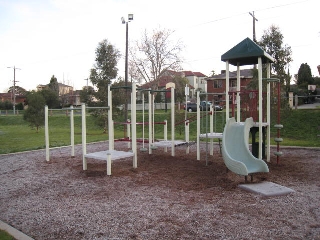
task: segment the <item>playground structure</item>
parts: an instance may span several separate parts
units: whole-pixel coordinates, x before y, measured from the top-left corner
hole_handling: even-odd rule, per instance
[[[74,156],[74,129],[73,114],[73,110],[77,110],[81,109],[82,129],[82,154],[83,170],[87,170],[87,158],[91,158],[99,160],[107,161],[107,175],[111,175],[111,162],[116,160],[129,157],[133,157],[133,168],[137,168],[137,152],[136,129],[136,113],[135,104],[131,104],[131,112],[132,146],[132,152],[118,151],[114,149],[114,125],[112,117],[112,92],[109,84],[108,89],[108,107],[86,107],[84,103],[82,103],[81,108],[76,108],[70,107],[70,114],[71,136],[71,156]],[[95,152],[91,153],[87,153],[86,146],[86,109],[108,109],[108,119],[109,145],[109,149],[105,151]],[[46,153],[46,161],[50,161],[49,142],[48,114],[48,108],[49,107],[45,106],[45,131]],[[134,82],[132,85],[132,95],[131,93],[132,102],[135,103],[136,101],[136,86]]]
[[[248,143],[250,127],[253,127],[253,118],[248,118],[243,122],[236,122],[234,117],[231,118],[229,118],[225,126],[222,143],[222,150],[224,161],[228,169],[237,174],[246,176],[251,174],[251,181],[252,179],[252,174],[258,172],[269,172],[268,166],[264,161],[253,156],[249,149],[249,141]]]
[[[175,118],[175,105],[174,98],[175,100],[174,90],[175,84],[173,83],[168,83],[166,87],[171,89],[170,93],[171,93],[171,129],[171,140],[167,140],[167,124],[164,125],[164,139],[160,141],[155,141],[154,138],[154,125],[157,124],[162,124],[161,122],[159,123],[155,123],[154,120],[154,107],[153,109],[154,102],[154,98],[153,94],[150,93],[153,92],[158,92],[153,90],[149,92],[148,98],[149,100],[149,154],[152,154],[152,149],[155,149],[159,147],[163,147],[165,152],[167,151],[167,148],[171,148],[171,156],[175,156],[175,148],[179,146],[185,145],[187,146],[186,151],[186,153],[189,153],[189,121],[184,120],[185,130],[185,141],[175,139],[175,125],[176,127]],[[164,91],[159,90],[162,92]]]
[[[262,161],[264,136],[267,130],[267,162],[270,162],[270,83],[280,80],[270,78],[270,63],[274,60],[258,46],[249,39],[247,39],[235,46],[246,50],[249,44],[254,49],[253,54],[243,53],[233,56],[234,48],[222,55],[221,59],[226,62],[226,93],[222,93],[226,95],[226,121],[229,121],[230,108],[228,103],[231,95],[233,104],[236,97],[237,111],[236,123],[241,123],[241,112],[240,65],[254,64],[258,63],[258,80],[259,84],[258,95],[258,105],[254,106],[258,109],[258,122],[252,122],[252,124],[244,124],[243,130],[239,131],[244,137],[248,136],[247,129],[256,129],[259,134],[258,151],[258,156],[256,159],[252,156],[249,158],[254,160],[258,159]],[[105,151],[90,153],[86,152],[86,116],[85,111],[90,108],[82,104],[81,108],[82,114],[82,134],[83,170],[87,170],[87,158],[92,158],[105,161],[107,162],[107,175],[111,175],[111,161],[129,157],[133,157],[133,168],[137,168],[137,142],[136,127],[138,123],[136,121],[136,84],[133,82],[131,97],[131,120],[125,123],[132,148],[131,152],[118,151],[114,149],[114,122],[112,118],[112,92],[109,84],[108,89],[108,106],[106,107],[108,114],[109,149]],[[187,145],[186,153],[189,153],[189,119],[185,119],[185,141],[179,141],[175,140],[175,122],[174,85],[167,87],[171,89],[171,141],[167,139],[167,121],[156,123],[154,120],[154,97],[151,90],[143,90],[148,92],[149,106],[149,137],[148,141],[149,145],[149,154],[152,154],[152,149],[159,147],[164,147],[166,152],[168,147],[171,147],[171,156],[175,156],[175,146]],[[210,132],[208,132],[207,118],[206,121],[206,133],[201,135],[200,128],[200,109],[197,109],[197,136],[196,140],[197,146],[197,160],[200,160],[200,138],[210,139],[210,154],[213,155],[213,139],[223,140],[222,151],[223,157],[227,167],[234,172],[238,172],[230,162],[233,161],[239,161],[246,165],[241,155],[233,155],[228,145],[237,145],[237,142],[231,141],[227,134],[228,134],[237,128],[225,125],[224,134],[213,131],[213,118],[214,112],[211,105],[210,112]],[[237,66],[237,91],[233,92],[229,91],[229,63]],[[267,81],[267,109],[265,122],[263,122],[262,91],[262,80]],[[154,141],[154,124],[164,124],[164,137],[163,141]],[[280,137],[280,130],[283,126],[280,123],[280,116],[278,107],[278,123],[275,127],[279,131],[275,140],[278,144],[276,154],[278,163],[278,157],[283,154],[279,150],[279,144],[282,140]],[[45,119],[46,129],[46,158],[48,162],[49,160],[48,108],[46,107],[46,115]],[[256,166],[252,167],[251,165],[258,162],[250,161],[250,166],[246,166],[247,170],[239,170],[242,174],[247,175],[262,170]],[[73,136],[74,132],[73,125],[73,108],[70,107],[71,136],[72,156],[74,156],[74,141]],[[262,79],[262,63],[267,64],[267,79]],[[241,153],[247,153],[248,148],[247,139],[244,143],[239,145],[242,150]],[[143,146],[141,151],[147,150],[144,146],[144,111],[143,113]],[[197,104],[200,105],[200,93],[197,91]],[[278,83],[278,101],[280,101],[280,86]],[[234,106],[232,106],[232,118],[235,115]],[[235,164],[240,168],[241,164]],[[205,152],[208,153],[208,148]]]
[[[210,139],[210,154],[212,157],[213,153],[213,139],[218,139],[220,150],[221,152],[221,147],[222,133],[218,132],[217,131],[216,126],[217,122],[216,115],[217,114],[215,108],[213,108],[213,105],[210,105],[209,114],[209,123],[208,122],[208,114],[206,115],[205,122],[206,122],[205,133],[201,133],[200,120],[201,116],[200,115],[200,110],[198,107],[197,112],[197,142],[197,160],[200,160],[200,153],[201,155],[200,146],[200,138],[202,138],[206,139],[206,165],[208,162],[208,139]],[[200,106],[200,93],[198,90],[197,95],[197,105]],[[224,93],[214,93],[211,95],[224,95]],[[211,93],[201,93],[205,95],[206,95],[206,103],[207,101],[207,96]],[[208,125],[209,125],[209,129],[208,130]],[[215,126],[215,128],[212,127]]]
[[[232,103],[234,103],[234,96],[236,93],[237,115],[236,121],[239,125],[241,121],[240,72],[240,66],[252,64],[258,64],[258,104],[255,108],[256,110],[258,106],[258,122],[250,124],[250,129],[256,130],[259,134],[258,147],[258,159],[262,160],[263,152],[263,143],[265,130],[267,133],[266,142],[266,161],[270,163],[270,103],[271,105],[270,96],[270,83],[279,80],[270,78],[271,70],[271,63],[275,61],[273,58],[261,49],[258,45],[248,38],[246,38],[221,56],[221,60],[226,62],[226,119],[228,122],[230,109],[229,102],[230,96],[233,96]],[[245,144],[237,143],[227,136],[223,136],[223,156],[226,166],[232,171],[236,173],[240,172],[244,175],[246,175],[261,171],[262,169],[258,167],[259,163],[258,161],[249,163],[248,167],[253,170],[244,171],[239,164],[230,164],[231,159],[235,162],[239,161],[246,165],[247,163],[241,155],[229,156],[232,155],[232,148],[226,147],[232,144],[234,148],[239,145],[243,148],[241,153],[247,153],[248,146]],[[236,92],[229,92],[229,63],[237,67],[237,87]],[[264,79],[267,83],[267,102],[266,121],[263,123],[263,101],[262,82]],[[278,104],[278,124],[275,126],[278,131],[278,136],[275,140],[278,145],[276,153],[278,163],[278,159],[282,154],[279,150],[279,144],[282,140],[280,137],[280,130],[282,126],[280,123],[280,104]],[[231,131],[237,132],[236,128],[229,126],[232,122],[226,124],[223,135],[227,134]],[[266,64],[267,72],[267,78],[263,79],[262,76],[262,64]],[[246,131],[250,131],[245,123],[244,131],[240,132],[246,137],[248,133]],[[278,84],[278,103],[280,100],[280,84]],[[252,163],[257,163],[254,169],[251,165]],[[234,108],[232,108],[232,114],[234,118]]]

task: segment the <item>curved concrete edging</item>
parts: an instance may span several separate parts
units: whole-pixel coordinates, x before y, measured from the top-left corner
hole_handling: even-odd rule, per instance
[[[15,238],[15,239],[20,240],[34,240],[34,239],[28,236],[20,231],[5,223],[0,220],[0,229],[5,231]]]

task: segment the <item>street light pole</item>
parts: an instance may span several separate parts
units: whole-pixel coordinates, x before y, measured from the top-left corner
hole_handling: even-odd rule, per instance
[[[124,21],[126,20],[122,17],[122,24],[126,24],[126,43],[125,60],[125,117],[124,122],[127,122],[128,116],[128,89],[127,91],[128,83],[128,24],[132,19],[133,21],[133,14],[128,14],[128,21]]]
[[[6,67],[9,68],[13,68],[14,72],[13,87],[13,91],[12,89],[13,93],[13,112],[14,116],[15,114],[16,110],[15,112],[16,99],[15,92],[16,82],[17,82],[15,78],[15,75],[16,69],[21,70],[20,68],[16,68],[15,66],[11,67]]]

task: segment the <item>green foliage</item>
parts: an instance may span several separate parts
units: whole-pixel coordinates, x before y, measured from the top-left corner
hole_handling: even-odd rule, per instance
[[[95,93],[94,88],[90,86],[86,87],[86,85],[80,92],[80,100],[83,104],[84,103],[89,106],[93,106],[94,105],[93,101],[94,99],[93,97]]]
[[[118,70],[117,66],[120,56],[120,52],[112,45],[105,39],[99,43],[96,49],[95,53],[96,55],[94,67],[90,73],[90,80],[95,87],[97,87],[97,91],[95,92],[95,96],[97,100],[101,103],[101,106],[106,106],[107,100],[107,88],[110,83],[111,85],[111,80],[117,77]]]
[[[28,102],[28,108],[25,110],[23,118],[29,123],[31,127],[36,127],[37,133],[38,131],[40,126],[44,125],[44,113],[45,99],[42,94],[41,92],[33,92],[29,94],[27,98]]]
[[[128,89],[127,87],[127,91],[126,92],[125,86],[125,82],[121,77],[110,86],[114,89],[112,89],[112,102],[113,110],[117,110],[118,108],[116,107],[125,104],[125,99],[127,95],[127,99],[130,99],[131,89]],[[132,83],[128,83],[128,86],[130,88],[131,84]]]
[[[272,73],[278,77],[283,85],[287,77],[286,68],[292,60],[292,52],[291,47],[286,44],[283,44],[283,35],[278,27],[274,25],[271,25],[270,29],[265,30],[263,35],[261,39],[258,43],[261,47],[265,51],[273,57],[275,61],[272,65]]]
[[[0,110],[9,110],[13,109],[13,105],[12,102],[11,102],[7,100],[3,102],[1,100],[0,105]]]
[[[43,97],[45,100],[46,105],[50,108],[58,108],[60,107],[60,103],[58,94],[53,90],[49,88],[46,88],[39,92]]]
[[[24,107],[23,103],[19,103],[17,104],[16,105],[16,110],[23,110],[24,108]]]
[[[179,76],[175,76],[172,81],[174,84],[175,82],[175,101],[177,102],[181,102],[185,101],[185,88],[186,84],[189,85],[189,82],[187,78]]]
[[[53,75],[50,80],[50,83],[48,84],[48,88],[54,92],[58,95],[59,95],[59,85],[56,77]]]
[[[302,63],[304,64],[301,64],[299,69],[298,72],[298,77],[296,83],[297,84],[299,88],[307,90],[308,85],[313,84],[314,84],[314,79],[313,79],[310,66],[306,63]]]
[[[15,86],[15,94],[18,95],[25,96],[28,92],[27,90],[19,86]],[[13,86],[11,86],[8,91],[8,93],[14,92],[13,91]]]

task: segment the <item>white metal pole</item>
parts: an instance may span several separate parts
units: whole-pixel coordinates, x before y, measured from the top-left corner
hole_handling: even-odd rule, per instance
[[[144,112],[145,105],[144,94],[144,92],[142,92],[142,108],[143,106],[142,113],[142,146],[143,144],[142,148],[145,149],[145,141],[144,137],[145,139],[144,132],[145,128],[144,124],[145,122],[144,118],[145,118],[144,114],[145,110]]]
[[[75,152],[74,137],[74,112],[72,104],[70,107],[70,127],[71,131],[70,129],[71,145],[71,156],[73,157],[75,156]]]
[[[270,118],[271,112],[271,107],[270,90],[271,92],[270,85],[271,84],[268,80],[267,87],[267,162],[270,162],[270,134],[271,122]],[[271,70],[271,63],[268,63],[267,66],[267,78],[270,78]]]
[[[186,154],[188,154],[190,150],[189,143],[189,120],[186,120],[185,123],[185,138],[186,138],[185,140],[188,145],[187,144],[186,150]]]
[[[110,88],[110,83],[108,86],[108,108],[109,106],[108,113],[108,125],[109,141],[109,150],[113,150],[113,131],[112,114],[112,92]]]
[[[260,56],[258,59],[258,73],[259,91],[259,159],[262,159],[262,60]]]
[[[86,108],[85,103],[82,103],[81,106],[82,125],[82,145],[83,157],[82,155],[83,161],[83,170],[87,170],[87,162],[85,157],[86,151]]]
[[[152,141],[154,144],[155,140],[155,123],[154,125],[155,119],[154,121],[155,117],[154,118],[155,110],[155,97],[153,92],[151,96],[152,98]]]
[[[175,88],[171,87],[171,132],[172,148],[171,147],[172,152],[171,155],[174,156],[175,156],[175,141],[174,143],[175,139],[175,115],[174,117],[175,109],[175,105],[174,98],[175,100],[174,93],[174,89]]]
[[[107,174],[109,177],[112,173],[111,169],[112,165],[111,154],[109,151],[107,154]]]
[[[236,87],[237,91],[237,99],[236,97],[237,105],[237,122],[240,122],[241,120],[240,116],[241,112],[240,109],[241,111],[240,98],[241,83],[240,78],[240,67],[238,62],[237,65],[237,89]]]
[[[229,118],[229,61],[226,61],[226,93],[225,97],[226,103],[226,117],[225,121],[227,121]]]
[[[197,139],[196,137],[197,145],[197,160],[200,160],[200,107],[199,109],[200,103],[200,98],[199,91],[197,91]]]
[[[46,151],[46,161],[49,161],[50,159],[49,144],[49,132],[48,128],[49,130],[48,121],[48,107],[46,104],[45,109],[45,135]]]
[[[164,125],[164,140],[166,143],[168,139],[167,136],[167,120],[164,120],[165,124]],[[164,151],[165,152],[167,152],[167,146],[165,146]]]
[[[148,108],[149,126],[148,124],[149,128],[148,130],[149,132],[149,154],[152,154],[152,143],[153,145],[152,138],[152,119],[151,102],[151,93],[149,90],[148,95]]]
[[[213,108],[213,104],[211,104],[210,107],[210,114],[211,112],[210,117],[210,133],[213,133],[213,116],[215,113],[215,109]],[[210,155],[213,156],[213,138],[210,138]]]
[[[131,144],[130,145],[131,136],[130,131],[131,133],[131,127],[130,126],[131,122],[130,119],[127,119],[126,126],[125,126],[127,129],[127,137],[129,141],[128,142],[128,148],[132,147],[130,146]],[[132,101],[131,100],[131,105],[132,105]],[[131,107],[132,110],[132,106]],[[132,115],[131,116],[132,118]]]
[[[131,114],[132,132],[132,150],[134,155],[133,162],[133,168],[137,168],[137,145],[136,128],[136,84],[134,81],[132,84],[132,95],[131,110]]]

